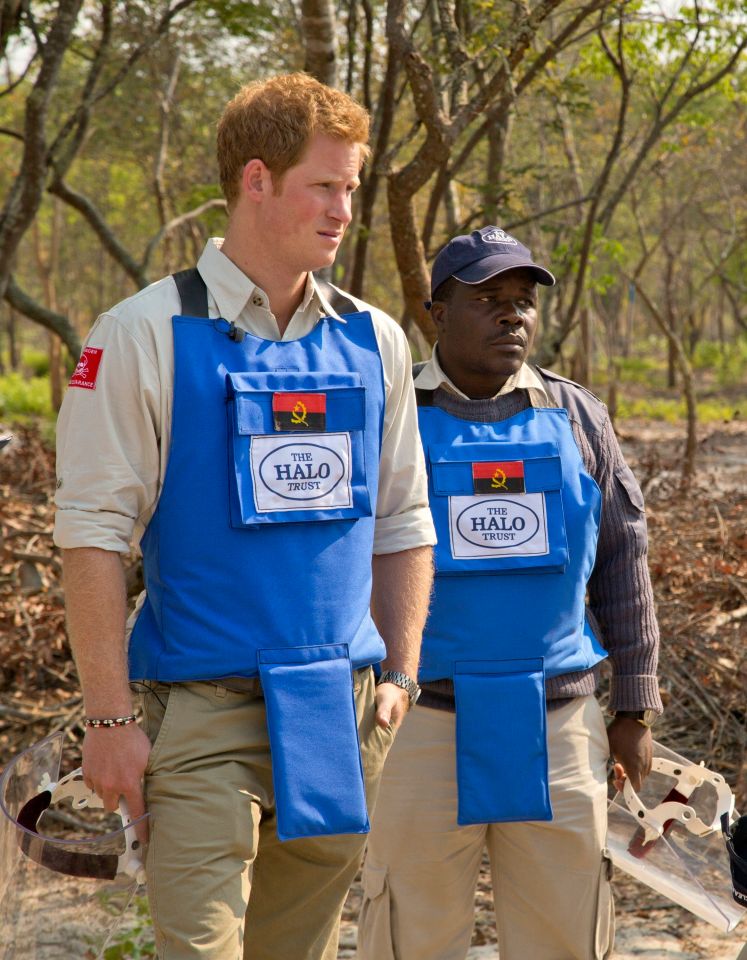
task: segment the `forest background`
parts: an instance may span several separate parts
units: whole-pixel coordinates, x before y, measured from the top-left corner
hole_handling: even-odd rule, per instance
[[[0,742],[2,759],[56,727],[79,739],[82,709],[64,631],[57,551],[51,540],[53,418],[89,327],[99,312],[168,272],[194,265],[208,236],[222,235],[226,218],[214,156],[215,125],[226,101],[248,80],[300,68],[353,94],[372,114],[372,152],[355,199],[354,218],[329,279],[387,310],[404,325],[416,360],[428,355],[435,333],[426,309],[429,265],[438,248],[452,236],[492,222],[518,236],[558,277],[557,287],[543,290],[536,359],[592,388],[606,401],[647,497],[651,535],[651,563],[663,635],[662,682],[667,710],[662,732],[676,749],[715,765],[747,801],[744,695],[747,679],[747,426],[747,16],[742,0],[497,0],[225,0],[211,4],[200,0],[0,0],[0,428],[17,434],[0,459]],[[479,910],[475,944],[491,941],[489,916],[480,929]],[[127,571],[132,594],[140,584],[135,558]]]

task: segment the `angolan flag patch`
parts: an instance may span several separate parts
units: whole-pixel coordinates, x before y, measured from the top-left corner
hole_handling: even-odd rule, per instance
[[[524,472],[524,461],[501,461],[499,462],[473,462],[472,466],[473,484],[474,494],[486,494],[499,492],[510,493],[525,493]]]
[[[272,403],[274,426],[275,431],[318,431],[322,432],[326,430],[326,393],[292,393],[274,393]]]
[[[69,383],[69,387],[76,387],[93,390],[95,386],[101,360],[103,353],[103,348],[85,347],[83,351]]]

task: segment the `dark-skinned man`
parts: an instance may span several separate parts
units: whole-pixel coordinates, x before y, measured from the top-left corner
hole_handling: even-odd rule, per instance
[[[605,846],[608,758],[613,756],[618,786],[628,776],[636,789],[651,769],[651,724],[662,708],[656,678],[658,634],[648,569],[646,527],[641,490],[625,462],[603,404],[583,387],[526,363],[538,327],[537,285],[553,285],[553,274],[533,262],[529,249],[501,229],[489,226],[448,242],[433,263],[431,311],[439,337],[431,359],[416,370],[420,430],[429,474],[429,500],[437,531],[436,582],[423,641],[420,702],[389,756],[364,866],[364,896],[359,935],[360,960],[464,960],[470,943],[476,882],[484,848],[490,855],[501,960],[601,960],[612,951],[614,919]],[[616,714],[607,728],[594,693],[603,659],[612,663],[610,711]]]

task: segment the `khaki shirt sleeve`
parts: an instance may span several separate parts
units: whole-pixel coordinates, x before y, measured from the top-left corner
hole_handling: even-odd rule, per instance
[[[137,541],[152,512],[160,488],[161,472],[160,452],[164,391],[156,350],[116,313],[116,307],[114,312],[101,315],[90,332],[86,345],[102,350],[94,388],[90,389],[70,386],[65,394],[57,425],[57,475],[55,543],[62,548],[93,547],[124,553]]]
[[[383,365],[386,399],[380,465],[374,548],[374,554],[386,554],[436,544],[435,532],[428,504],[427,481],[422,447],[419,435],[409,347],[404,332],[387,314],[366,305],[372,314]]]

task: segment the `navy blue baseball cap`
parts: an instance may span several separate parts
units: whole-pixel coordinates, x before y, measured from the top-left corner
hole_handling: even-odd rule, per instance
[[[468,284],[478,284],[508,270],[522,267],[531,269],[538,283],[550,286],[555,284],[555,278],[549,271],[533,262],[530,250],[502,229],[490,225],[465,235],[457,236],[445,245],[434,260],[431,276],[431,296],[445,280],[453,275],[458,281]]]

